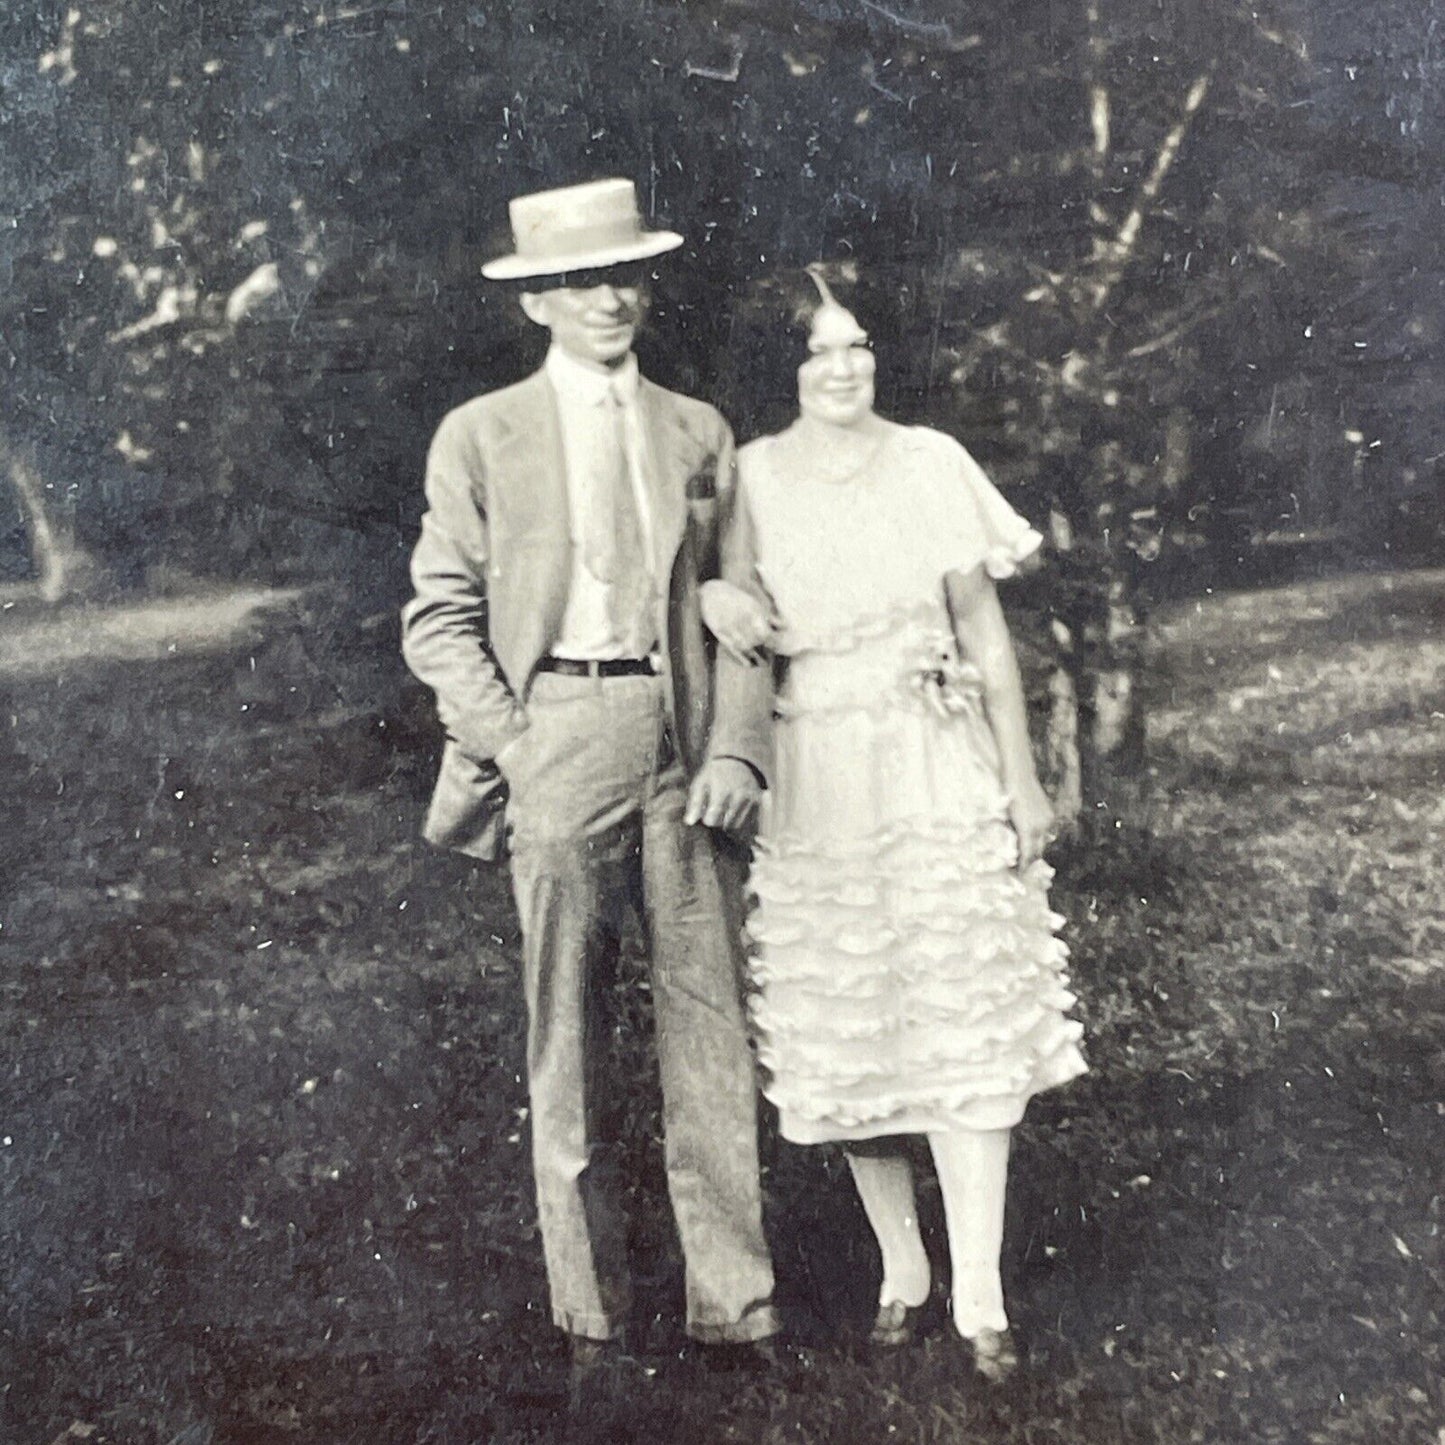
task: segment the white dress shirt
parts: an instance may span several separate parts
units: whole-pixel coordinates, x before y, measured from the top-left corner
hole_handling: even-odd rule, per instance
[[[568,599],[552,654],[569,659],[598,660],[645,657],[658,642],[650,616],[619,635],[610,608],[612,587],[592,575],[584,563],[583,539],[588,533],[589,509],[608,492],[603,480],[613,475],[618,440],[615,407],[620,407],[622,444],[647,559],[653,557],[653,521],[648,507],[646,438],[638,404],[639,370],[632,354],[615,371],[601,372],[584,365],[555,346],[548,353],[544,368],[556,398],[565,460],[572,551]]]

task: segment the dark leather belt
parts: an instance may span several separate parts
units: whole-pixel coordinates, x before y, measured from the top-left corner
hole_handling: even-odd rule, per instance
[[[628,676],[654,676],[659,674],[660,668],[653,658],[629,659],[583,660],[544,656],[536,664],[537,671],[572,677],[610,678]]]

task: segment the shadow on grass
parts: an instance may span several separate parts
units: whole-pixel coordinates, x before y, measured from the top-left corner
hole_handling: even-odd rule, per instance
[[[1412,1365],[1389,1338],[1397,1309],[1426,1303],[1385,1233],[1337,1229],[1322,1239],[1298,1222],[1294,1191],[1320,1183],[1319,1154],[1334,1184],[1364,1161],[1388,1189],[1400,1173],[1371,1158],[1372,1098],[1361,1096],[1321,1111],[1319,1097],[1280,1104],[1280,1079],[1263,1075],[1183,1081],[1153,1075],[1038,1109],[1021,1136],[1014,1173],[1008,1253],[1015,1318],[1031,1352],[1027,1377],[996,1397],[978,1392],[944,1334],[893,1362],[851,1356],[842,1331],[865,1316],[877,1269],[841,1163],[824,1151],[781,1151],[772,1178],[781,1294],[814,1318],[811,1364],[800,1387],[708,1380],[676,1361],[676,1339],[656,1332],[635,1392],[619,1409],[617,1439],[759,1439],[784,1426],[799,1440],[926,1439],[925,1423],[1032,1441],[1045,1421],[1053,1438],[1073,1440],[1302,1439],[1325,1424],[1337,1395],[1403,1398],[1429,1388],[1423,1360]],[[113,1238],[136,1277],[170,1282],[152,1296],[120,1300],[112,1326],[77,1304],[53,1333],[49,1360],[30,1355],[30,1398],[10,1396],[11,1423],[36,1432],[63,1413],[114,1423],[113,1440],[131,1439],[113,1390],[151,1421],[209,1422],[219,1442],[380,1439],[446,1441],[554,1439],[563,1420],[562,1355],[532,1300],[479,1310],[511,1274],[535,1275],[535,1267],[508,1255],[453,1260],[459,1296],[444,1317],[398,1301],[320,1333],[278,1321],[277,1304],[306,1281],[277,1256],[231,1297],[197,1288],[212,1243],[178,1256],[171,1242],[204,1222],[172,1216],[151,1227],[112,1212]],[[316,1282],[341,1298],[357,1288],[355,1251],[341,1247]],[[663,1221],[665,1202],[649,1189],[632,1202],[639,1218]],[[924,1195],[935,1258],[941,1242],[937,1198]],[[484,1197],[450,1208],[501,1223]],[[674,1317],[681,1301],[665,1286],[652,1299]],[[345,1233],[340,1220],[312,1220],[307,1233]],[[80,1380],[94,1382],[95,1396],[75,1393]]]
[[[91,1445],[551,1441],[562,1434],[562,1355],[547,1315],[528,1164],[516,928],[504,874],[424,851],[413,841],[435,750],[424,703],[374,643],[326,616],[296,614],[239,653],[34,677],[12,688],[7,754],[0,1034],[8,1066],[0,1096],[1,1435],[44,1444],[76,1420],[95,1426]],[[663,1187],[645,993],[634,950],[619,987],[623,1173],[630,1180],[642,1366],[606,1438],[693,1441],[1001,1440],[1007,1442],[1425,1440],[1442,1407],[1438,1259],[1441,1062],[1417,995],[1348,955],[1326,976],[1312,938],[1294,942],[1303,979],[1281,1024],[1198,1042],[1218,1011],[1269,1018],[1247,958],[1229,973],[1182,955],[1223,914],[1267,906],[1239,872],[1253,820],[1236,816],[1237,839],[1118,830],[1060,858],[1059,891],[1091,1027],[1094,1075],[1035,1104],[1019,1133],[1011,1185],[1007,1284],[1030,1368],[997,1395],[974,1388],[945,1334],[889,1362],[858,1356],[847,1343],[877,1294],[877,1259],[840,1154],[769,1143],[767,1191],[781,1298],[812,1348],[799,1384],[704,1377],[680,1363],[681,1270]],[[938,1196],[925,1186],[925,1224],[940,1271],[945,1257]]]
[[[1331,657],[1345,648],[1364,649],[1445,635],[1445,572],[1434,569],[1375,577],[1350,577],[1298,586],[1234,594],[1175,604],[1162,612],[1159,619],[1164,643],[1145,682],[1149,704],[1206,709],[1221,689],[1245,678],[1262,676],[1270,665],[1297,656]]]

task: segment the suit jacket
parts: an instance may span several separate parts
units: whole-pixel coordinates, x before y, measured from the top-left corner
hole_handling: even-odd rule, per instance
[[[427,456],[425,516],[410,567],[415,596],[403,611],[403,652],[410,669],[434,691],[446,738],[439,775],[423,832],[430,841],[491,860],[502,852],[505,785],[493,760],[504,745],[527,729],[526,694],[533,670],[558,637],[570,578],[571,546],[565,464],[554,392],[540,370],[514,386],[470,400],[443,418]],[[655,575],[659,580],[658,624],[670,721],[689,774],[710,756],[738,756],[768,776],[771,680],[768,671],[717,658],[700,622],[699,583],[720,574],[736,487],[733,438],[716,409],[642,380],[637,397],[649,443]]]

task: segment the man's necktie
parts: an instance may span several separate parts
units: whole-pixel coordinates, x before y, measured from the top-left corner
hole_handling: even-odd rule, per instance
[[[593,576],[610,587],[610,613],[616,638],[628,641],[642,617],[650,595],[651,582],[626,441],[624,404],[610,386],[603,407],[607,424],[601,429],[603,454],[597,458],[596,485],[584,549],[584,563]]]

